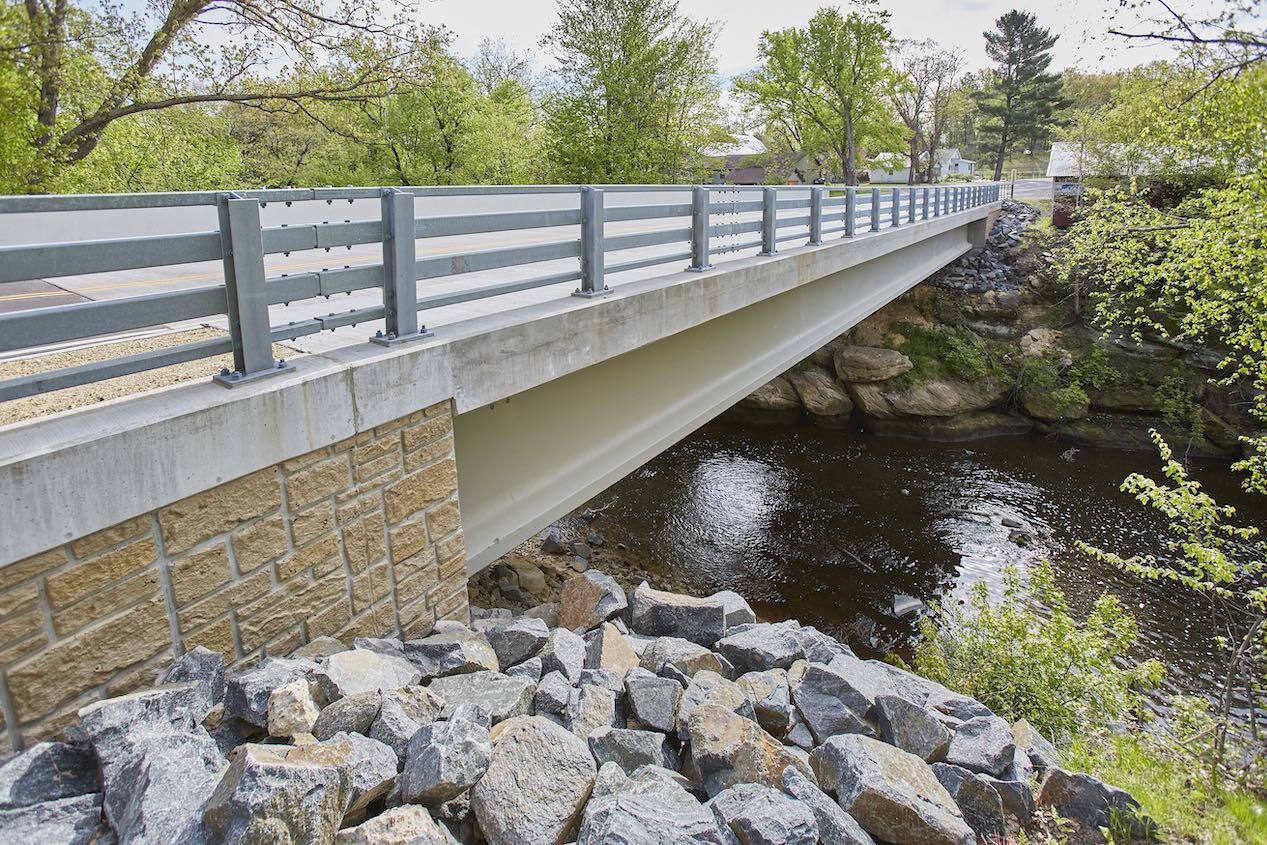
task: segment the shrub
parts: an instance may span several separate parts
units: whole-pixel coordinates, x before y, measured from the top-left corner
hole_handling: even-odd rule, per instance
[[[1015,566],[1005,569],[1002,598],[992,605],[985,583],[976,583],[964,607],[937,610],[922,622],[922,637],[914,657],[916,672],[976,698],[1009,721],[1025,718],[1046,735],[1064,743],[1083,735],[1086,731],[1126,717],[1142,704],[1142,692],[1157,685],[1165,671],[1154,659],[1128,666],[1124,659],[1139,635],[1134,619],[1111,594],[1102,595],[1084,622],[1073,619],[1048,562],[1030,569],[1028,586]]]

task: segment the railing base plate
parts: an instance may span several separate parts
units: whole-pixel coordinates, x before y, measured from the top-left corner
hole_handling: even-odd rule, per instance
[[[607,295],[611,293],[610,287],[606,287],[601,290],[595,291],[586,291],[579,289],[573,291],[572,296],[590,299]]]
[[[423,327],[416,333],[404,336],[388,335],[376,335],[368,339],[374,344],[386,347],[390,347],[402,344],[433,337],[434,333]]]
[[[228,388],[233,388],[257,381],[272,376],[296,371],[294,365],[278,360],[273,368],[249,374],[243,374],[237,371],[226,374],[217,374],[212,377],[213,382]]]

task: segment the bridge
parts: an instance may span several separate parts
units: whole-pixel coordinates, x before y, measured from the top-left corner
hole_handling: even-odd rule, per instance
[[[0,706],[1,728],[15,747],[54,732],[84,703],[146,681],[175,654],[202,644],[243,662],[325,634],[346,637],[427,631],[437,618],[464,618],[468,576],[984,240],[1002,192],[996,183],[888,188],[665,186],[572,186],[311,189],[140,195],[0,198],[0,293],[17,284],[39,307],[0,313],[0,353],[20,356],[203,325],[224,329],[208,338],[0,381],[3,402],[180,363],[231,355],[232,364],[205,378],[0,428]],[[331,312],[328,299],[337,294],[353,307]]]

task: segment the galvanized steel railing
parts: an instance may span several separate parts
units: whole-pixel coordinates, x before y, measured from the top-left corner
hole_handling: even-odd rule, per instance
[[[707,271],[714,256],[758,248],[760,255],[775,255],[780,243],[807,238],[808,245],[820,245],[828,234],[850,237],[954,213],[1000,199],[1000,183],[873,188],[706,186],[508,186],[284,189],[251,191],[79,196],[0,196],[0,226],[4,214],[209,206],[217,207],[219,231],[0,247],[0,289],[7,283],[220,260],[224,283],[166,292],[0,314],[0,353],[222,315],[227,316],[229,336],[1,381],[0,402],[231,352],[235,366],[214,378],[229,387],[290,369],[272,356],[272,343],[362,322],[385,320],[385,329],[370,340],[389,345],[430,336],[417,315],[433,308],[578,280],[577,296],[592,297],[607,293],[606,275],[686,260],[691,271]],[[415,217],[414,197],[578,194],[580,208],[476,213]],[[381,199],[380,219],[262,227],[259,210],[268,203],[373,199]],[[419,258],[414,247],[419,239],[579,225],[579,237],[526,245],[470,250]],[[267,276],[264,258],[270,254],[382,243],[382,263]],[[419,294],[418,282],[561,259],[580,259],[575,269],[464,290]],[[382,304],[273,326],[268,306],[372,288],[382,289]],[[689,192],[690,202],[604,207],[605,192]],[[606,222],[678,219],[691,221],[682,227],[605,235]],[[607,263],[608,253],[680,243],[688,249]],[[717,192],[760,193],[752,200],[718,201]],[[750,233],[756,238],[714,246],[713,240]],[[755,219],[715,222],[716,215],[758,215]],[[805,216],[779,216],[789,210],[806,210]]]

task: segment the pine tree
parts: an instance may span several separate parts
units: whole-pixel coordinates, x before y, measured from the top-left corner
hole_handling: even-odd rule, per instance
[[[996,153],[994,179],[1001,180],[1004,160],[1017,142],[1042,137],[1053,124],[1053,115],[1061,104],[1061,82],[1058,75],[1048,72],[1052,59],[1050,52],[1058,37],[1038,25],[1033,15],[1013,9],[996,20],[996,31],[984,33],[987,54],[996,66],[991,72],[989,84],[982,90],[974,92],[973,96],[985,121],[980,129]]]

